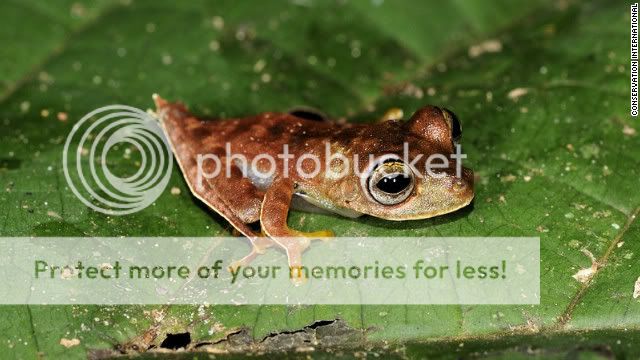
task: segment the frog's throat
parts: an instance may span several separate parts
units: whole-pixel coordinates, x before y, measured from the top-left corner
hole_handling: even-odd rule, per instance
[[[364,214],[348,208],[339,208],[318,200],[305,193],[298,192],[293,195],[296,195],[292,198],[291,207],[297,210],[313,213],[335,214],[350,218],[357,218]]]
[[[407,214],[403,216],[396,216],[387,218],[379,217],[386,220],[394,221],[417,220],[421,220],[443,215],[454,212],[467,206],[472,202],[474,196],[472,195],[469,199],[456,205],[447,208],[436,210],[429,212],[418,214]]]

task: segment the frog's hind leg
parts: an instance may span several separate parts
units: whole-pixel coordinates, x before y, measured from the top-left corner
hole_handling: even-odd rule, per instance
[[[254,186],[252,182],[247,178],[243,176],[242,172],[234,165],[230,165],[227,174],[218,176],[208,181],[212,188],[215,188],[221,199],[230,210],[237,217],[249,228],[249,224],[259,222],[260,218],[260,211],[264,197],[264,193]],[[232,263],[229,267],[234,268],[248,265],[257,256],[265,252],[266,249],[272,246],[275,243],[261,231],[251,238],[252,246],[251,252],[243,258]],[[222,164],[226,167],[226,160]]]
[[[249,178],[245,177],[238,167],[234,164],[227,164],[227,160],[221,160],[222,172],[217,176],[207,180],[217,191],[220,197],[231,210],[244,222],[248,224],[259,221],[261,204],[264,197],[264,192],[260,190],[253,184]]]
[[[211,161],[198,163],[198,154],[214,154],[221,155],[217,150],[219,146],[213,137],[202,138],[202,134],[209,134],[216,130],[211,123],[201,121],[191,116],[183,105],[169,103],[155,94],[154,98],[157,108],[157,114],[174,153],[178,164],[192,194],[223,217],[236,229],[250,240],[252,247],[251,253],[237,263],[246,264],[272,244],[271,240],[255,232],[249,224],[258,220],[263,194],[256,189],[239,171],[231,171],[230,178],[226,178],[224,169],[216,176],[209,179],[203,179],[203,174],[213,174],[215,163]]]
[[[228,268],[235,269],[241,266],[245,266],[252,262],[257,256],[264,253],[266,249],[273,245],[273,241],[261,233],[256,232],[250,225],[259,214],[259,210],[255,209],[251,201],[238,201],[234,203],[230,197],[234,192],[226,187],[215,186],[224,183],[229,183],[237,181],[220,176],[203,183],[204,192],[192,191],[194,195],[222,216],[241,234],[248,238],[251,244],[251,248],[250,253],[238,260],[232,262]],[[235,192],[236,196],[242,197],[241,193]],[[219,180],[223,179],[227,181]]]

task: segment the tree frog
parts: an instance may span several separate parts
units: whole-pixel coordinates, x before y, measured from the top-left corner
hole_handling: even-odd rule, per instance
[[[425,159],[434,154],[450,157],[460,139],[461,127],[457,117],[450,111],[434,106],[421,107],[406,121],[393,118],[366,124],[341,123],[305,116],[305,112],[280,113],[268,112],[243,118],[220,120],[203,120],[194,116],[181,103],[171,103],[154,94],[157,116],[167,137],[178,164],[193,195],[222,216],[236,229],[251,241],[253,251],[238,263],[245,264],[274,243],[285,250],[291,267],[300,266],[302,253],[309,244],[308,239],[332,236],[329,230],[305,233],[292,229],[286,224],[290,207],[319,209],[350,217],[368,215],[392,221],[423,219],[452,212],[469,204],[474,196],[472,171],[451,160],[447,167],[428,172]],[[258,222],[261,230],[256,230],[252,225]],[[290,161],[284,160],[285,147]],[[277,159],[274,165],[268,158]]]

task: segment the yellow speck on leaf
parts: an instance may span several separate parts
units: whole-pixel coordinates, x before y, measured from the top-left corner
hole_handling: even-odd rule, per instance
[[[80,340],[76,338],[71,339],[61,338],[59,344],[67,348],[70,348],[76,346],[80,344]]]
[[[515,101],[519,99],[521,97],[527,94],[530,91],[526,88],[515,88],[510,91],[509,92],[507,95],[508,98]]]
[[[516,180],[518,178],[515,175],[511,174],[504,176],[500,178],[502,182],[512,182]]]
[[[62,218],[57,212],[50,210],[47,213],[47,214],[50,218],[51,217],[58,219],[62,219]]]
[[[496,53],[502,51],[502,44],[499,40],[491,39],[475,45],[469,47],[468,52],[469,57],[474,58],[479,56],[485,53]]]
[[[626,135],[631,136],[635,136],[637,132],[636,129],[625,124],[623,127],[623,134]]]

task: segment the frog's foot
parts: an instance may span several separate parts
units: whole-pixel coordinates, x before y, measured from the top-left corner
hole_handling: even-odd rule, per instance
[[[379,122],[383,122],[391,120],[399,120],[403,119],[404,113],[403,115],[403,110],[399,108],[389,108],[380,119]]]
[[[233,272],[237,271],[238,268],[247,266],[260,254],[254,250],[253,249],[250,253],[241,259],[231,262],[228,267],[229,272]]]
[[[252,244],[252,250],[246,256],[241,259],[234,261],[229,265],[229,269],[235,271],[239,266],[245,267],[249,265],[254,259],[260,255],[264,254],[269,247],[273,246],[274,242],[268,238],[258,238],[261,240],[254,241]]]
[[[266,233],[261,229],[260,236],[257,237],[252,240],[253,249],[251,250],[256,252],[259,254],[264,254],[268,248],[272,247],[275,243],[272,239],[268,237]]]
[[[267,249],[275,245],[274,241],[268,237],[261,230],[260,236],[250,238],[252,247],[252,249],[248,255],[239,260],[234,261],[229,265],[229,269],[235,271],[238,267],[243,266],[243,267],[247,266],[258,256],[266,253]]]
[[[295,286],[299,286],[305,284],[308,280],[308,278],[302,266],[290,266],[289,271],[289,276],[290,280]]]
[[[312,240],[320,240],[324,242],[331,241],[335,236],[334,232],[330,230],[323,230],[311,232],[306,232],[291,230],[292,236],[297,237],[300,242],[301,246],[303,247],[303,251],[309,247]]]
[[[302,254],[309,245],[310,240],[307,240],[308,238],[297,237],[293,231],[290,233],[279,236],[273,236],[272,240],[285,250],[287,258],[290,273],[289,273],[291,281],[298,285],[306,281],[304,273],[302,269]]]

